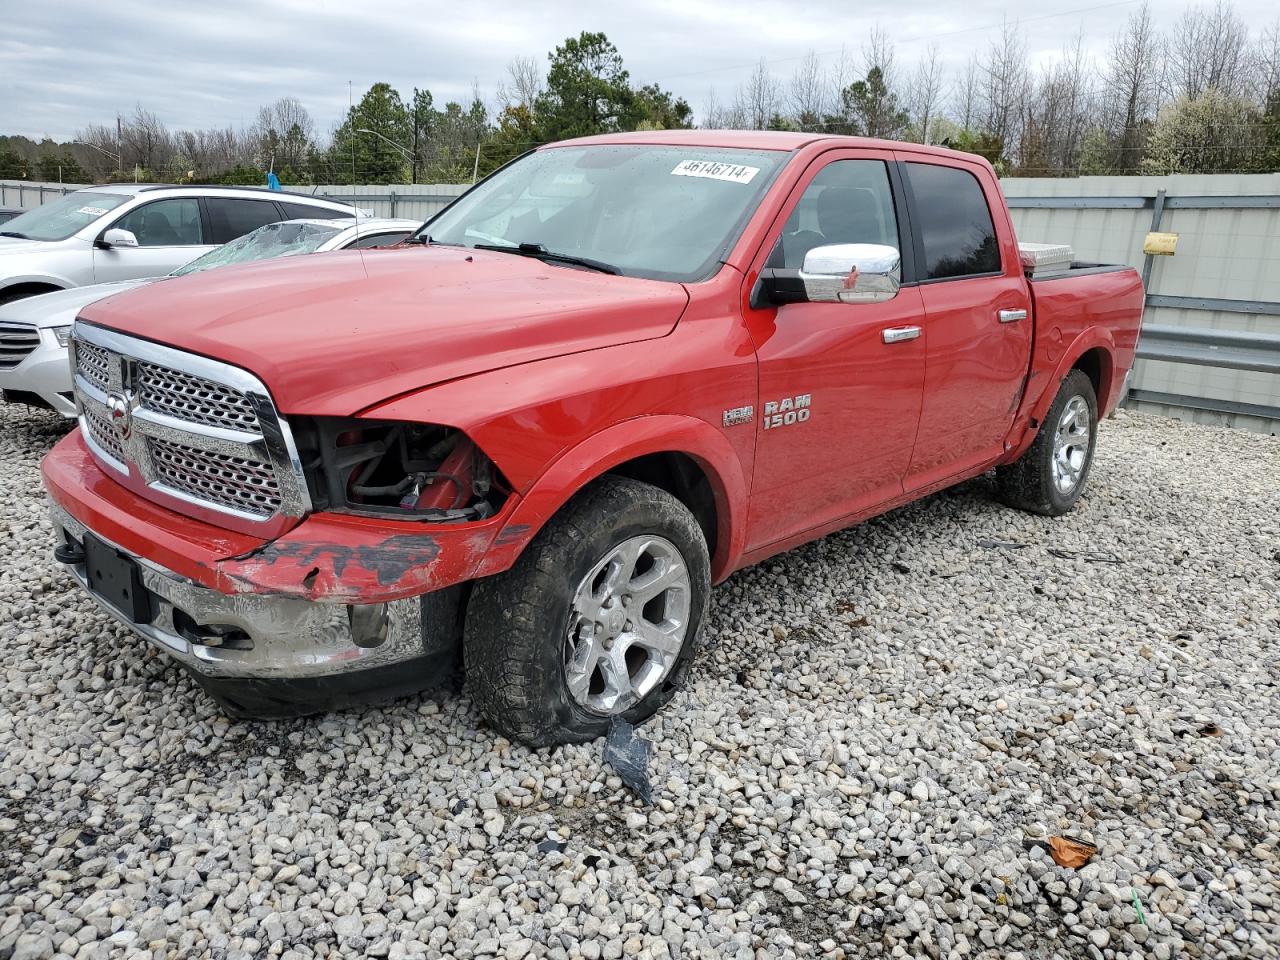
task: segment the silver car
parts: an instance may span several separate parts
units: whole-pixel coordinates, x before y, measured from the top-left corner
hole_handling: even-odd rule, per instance
[[[40,293],[90,284],[164,275],[220,245],[271,222],[308,217],[335,218],[366,214],[349,205],[319,198],[253,188],[114,184],[83,189],[32,209],[0,225],[0,303]]]
[[[52,409],[67,418],[75,416],[67,344],[70,327],[81,309],[90,303],[167,277],[157,277],[96,284],[30,297],[0,305],[0,385],[4,400]],[[272,258],[345,249],[359,249],[394,245],[420,227],[420,221],[397,219],[362,219],[308,219],[271,223],[210,252],[168,275],[176,277],[217,267]]]

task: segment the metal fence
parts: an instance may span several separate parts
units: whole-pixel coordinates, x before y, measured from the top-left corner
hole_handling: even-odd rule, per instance
[[[1128,405],[1201,422],[1225,423],[1273,433],[1280,432],[1280,174],[1151,177],[1092,177],[1073,179],[1010,179],[1002,182],[1021,240],[1071,243],[1079,259],[1126,263],[1141,269],[1147,289],[1144,325]],[[1171,256],[1144,256],[1143,242],[1148,230],[1178,234],[1176,253]]]
[[[1129,400],[1131,406],[1203,422],[1226,423],[1274,433],[1280,432],[1280,174],[1147,177],[1090,177],[1071,179],[1006,179],[1002,183],[1021,240],[1071,243],[1079,259],[1130,264],[1141,270],[1147,286],[1146,315]],[[407,185],[323,185],[290,190],[358,204],[378,215],[426,219],[468,188],[466,184]],[[32,207],[79,188],[74,185],[0,181],[0,206]],[[1179,235],[1173,257],[1143,255],[1144,237],[1153,229]]]

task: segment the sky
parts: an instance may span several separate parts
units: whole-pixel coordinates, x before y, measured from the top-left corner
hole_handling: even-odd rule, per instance
[[[728,102],[762,56],[783,84],[810,48],[832,64],[844,50],[856,60],[870,32],[878,26],[895,42],[899,68],[907,70],[932,41],[953,71],[985,48],[1007,17],[1023,28],[1032,65],[1051,62],[1079,30],[1088,51],[1102,58],[1112,35],[1141,0],[1062,0],[1052,5],[986,0],[804,0],[633,0],[623,3],[540,0],[512,4],[479,0],[450,4],[396,0],[222,0],[216,4],[193,0],[59,0],[55,3],[10,4],[0,34],[0,133],[67,140],[91,123],[110,123],[140,104],[174,129],[248,125],[261,105],[285,96],[299,98],[323,135],[339,122],[346,108],[350,81],[357,97],[374,82],[387,81],[406,95],[415,86],[431,90],[437,103],[469,99],[474,82],[491,106],[511,58],[531,55],[543,64],[553,47],[583,30],[603,31],[619,49],[635,85],[657,82],[703,112],[711,87],[721,105]],[[1234,0],[1237,15],[1256,29],[1277,19],[1274,0]],[[1158,25],[1172,24],[1185,4],[1152,5]]]

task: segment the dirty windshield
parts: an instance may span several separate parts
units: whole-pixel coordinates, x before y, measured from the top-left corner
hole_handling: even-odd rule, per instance
[[[582,258],[611,266],[626,275],[690,282],[710,276],[738,236],[764,190],[789,154],[773,151],[654,145],[603,145],[542,149],[503,169],[429,222],[422,231],[435,243],[504,247],[566,258]]]
[[[95,193],[87,191],[79,191],[28,211],[6,222],[0,235],[16,238],[43,241],[63,240],[107,214],[110,210],[133,198],[126,194]]]
[[[181,276],[216,267],[315,252],[325,242],[351,225],[349,221],[333,224],[304,221],[284,221],[265,225],[202,256],[175,271],[172,276]]]

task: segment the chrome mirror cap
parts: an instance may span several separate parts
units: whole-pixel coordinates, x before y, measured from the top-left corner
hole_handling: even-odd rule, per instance
[[[880,244],[834,244],[815,247],[806,254],[800,276],[809,302],[882,303],[895,297],[900,289],[900,254],[897,248]]]
[[[139,243],[134,233],[125,229],[113,228],[104,232],[102,236],[102,242],[108,246],[113,247],[138,247]]]

